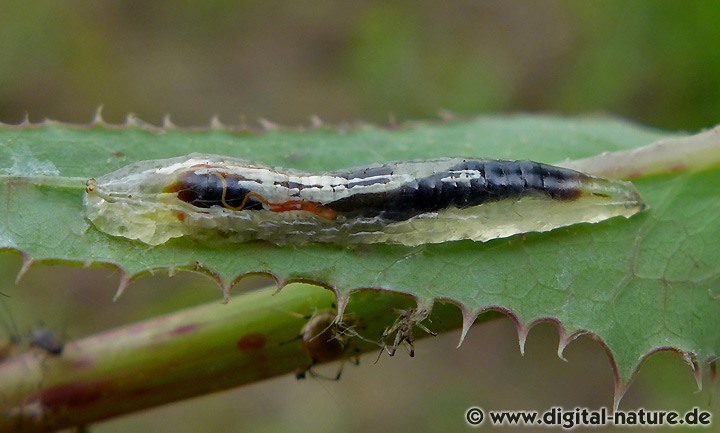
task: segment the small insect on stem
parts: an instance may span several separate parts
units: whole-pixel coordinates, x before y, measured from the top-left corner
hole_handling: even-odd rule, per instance
[[[61,355],[64,349],[64,344],[49,327],[42,325],[35,328],[28,333],[26,342],[32,347],[39,349],[52,356],[57,356]],[[9,307],[3,303],[5,314],[0,318],[2,325],[6,332],[7,337],[0,340],[0,361],[14,354],[15,350],[23,343],[23,339],[10,311]]]
[[[63,353],[64,347],[64,343],[60,341],[52,330],[48,327],[43,325],[32,330],[29,335],[30,343],[32,346],[42,350],[52,356],[59,356]]]
[[[396,310],[400,315],[390,327],[386,328],[382,335],[383,341],[383,348],[390,356],[394,356],[398,347],[403,343],[407,343],[410,357],[414,357],[414,336],[413,331],[416,326],[427,333],[433,336],[437,336],[437,333],[431,330],[421,323],[428,318],[429,312],[425,309],[417,309],[414,308],[406,310]],[[386,338],[395,333],[394,343],[390,346],[384,343]],[[383,351],[382,349],[378,356],[378,361]]]
[[[351,339],[356,338],[362,338],[354,329],[359,324],[357,320],[345,318],[345,321],[338,322],[336,313],[330,312],[313,314],[300,332],[300,346],[311,360],[310,365],[296,373],[296,379],[304,379],[308,373],[314,377],[323,377],[313,371],[313,367],[317,364],[346,358],[351,358],[354,365],[360,364],[356,352],[348,357],[348,352],[352,351]],[[342,363],[336,377],[327,379],[339,380],[342,375]]]

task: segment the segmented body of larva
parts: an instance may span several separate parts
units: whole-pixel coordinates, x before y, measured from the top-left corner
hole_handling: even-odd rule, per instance
[[[260,239],[278,244],[318,242],[345,245],[365,243],[388,243],[414,245],[460,240],[484,241],[529,232],[541,232],[583,222],[593,223],[617,216],[628,217],[644,209],[643,201],[632,183],[600,178],[567,169],[536,162],[457,158],[405,161],[370,165],[336,172],[312,173],[267,167],[238,159],[214,155],[192,154],[170,159],[138,162],[87,182],[85,202],[89,220],[102,232],[155,245],[162,244],[173,238],[185,236],[208,242],[242,242]]]

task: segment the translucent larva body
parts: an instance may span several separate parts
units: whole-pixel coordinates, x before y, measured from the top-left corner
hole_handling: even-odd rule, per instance
[[[278,244],[320,242],[344,245],[364,243],[392,243],[410,246],[466,239],[484,241],[529,232],[541,232],[583,222],[597,222],[616,216],[630,217],[645,208],[640,195],[630,182],[599,178],[571,170],[530,161],[481,160],[458,158],[408,161],[372,165],[341,171],[318,174],[268,167],[228,157],[212,155],[191,154],[183,157],[135,163],[87,182],[85,202],[89,220],[102,232],[157,245],[182,236],[210,242],[241,242],[260,239]]]

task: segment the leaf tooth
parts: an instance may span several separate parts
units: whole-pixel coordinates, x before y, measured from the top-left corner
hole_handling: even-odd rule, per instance
[[[262,117],[258,119],[258,122],[263,130],[266,131],[271,131],[279,129],[279,125],[278,124]]]
[[[32,126],[29,116],[29,112],[25,111],[23,119],[17,126],[22,127],[27,127]]]
[[[221,287],[223,294],[223,299],[222,304],[226,304],[230,301],[231,293],[231,288],[227,283],[223,282],[221,282]]]
[[[558,350],[557,354],[559,358],[567,363],[568,361],[564,356],[564,351],[567,346],[573,341],[579,337],[588,333],[587,331],[581,330],[572,333],[568,335],[566,335],[564,327],[558,323],[557,325],[560,338],[559,337]]]
[[[310,118],[310,125],[311,129],[319,129],[325,127],[324,123],[321,118],[317,115],[313,114]]]
[[[273,296],[277,295],[286,286],[292,282],[290,281],[284,280],[276,275],[271,273],[262,272],[262,273],[254,275],[266,275],[273,279],[277,288],[273,293]],[[250,274],[243,274],[236,278],[232,285],[234,286],[240,279],[252,275]]]
[[[160,129],[148,123],[139,118],[136,114],[132,113],[128,113],[126,117],[125,123],[125,127],[130,128],[137,128],[150,131],[156,130]]]
[[[220,120],[219,115],[216,114],[211,117],[209,125],[209,129],[219,131],[224,131],[228,129],[224,123]]]
[[[330,289],[334,292],[336,300],[336,306],[337,312],[335,320],[336,323],[340,323],[343,317],[350,298],[349,293],[341,293],[335,286]]]
[[[116,302],[124,292],[131,282],[131,278],[129,278],[125,272],[119,267],[120,276],[120,280],[115,294],[113,298],[113,302]]]
[[[125,126],[128,127],[137,127],[139,119],[137,117],[134,113],[129,113],[126,115]]]
[[[25,252],[21,251],[22,260],[22,264],[14,282],[18,284],[24,275],[29,271],[31,267],[34,263],[34,260]]]
[[[168,113],[166,113],[163,118],[162,123],[162,128],[165,129],[175,129],[178,127],[172,122],[171,117],[172,116]]]
[[[703,387],[702,373],[702,369],[697,363],[692,365],[692,367],[698,389],[698,391],[702,391]]]
[[[599,342],[608,355],[613,370],[614,378],[614,410],[617,410],[622,399],[637,375],[640,365],[646,361],[648,357],[661,351],[669,351],[678,354],[692,369],[699,391],[702,391],[702,370],[704,366],[700,364],[695,353],[682,351],[670,346],[656,349],[644,354],[636,365],[635,369],[629,377],[627,381],[623,381],[620,376],[618,368],[613,355],[603,340],[595,334],[590,332],[584,332]],[[716,359],[706,361],[710,369],[710,374],[713,381],[717,373],[715,364]]]
[[[621,401],[629,387],[629,383],[624,383],[620,380],[618,375],[615,373],[614,393],[613,404],[613,412],[616,412],[618,409]]]
[[[518,341],[521,355],[524,356],[525,354],[525,347],[528,334],[532,325],[528,325],[526,326],[520,323],[518,319],[511,315],[511,317],[515,320],[517,328],[518,334]]]
[[[567,346],[573,340],[572,338],[568,338],[564,335],[564,331],[561,331],[560,339],[559,340],[557,352],[557,356],[564,362],[568,362],[564,355],[564,351]]]
[[[460,338],[457,347],[458,348],[461,346],[469,331],[471,327],[474,323],[479,314],[478,312],[471,312],[463,303],[459,307],[461,311],[462,317],[462,328]]]
[[[702,370],[697,359],[696,355],[690,352],[681,352],[681,356],[684,361],[692,368],[694,377],[698,388],[698,392],[702,390]]]
[[[90,126],[100,126],[104,127],[108,125],[107,124],[104,119],[102,113],[104,107],[101,103],[96,109],[90,124],[92,125]]]

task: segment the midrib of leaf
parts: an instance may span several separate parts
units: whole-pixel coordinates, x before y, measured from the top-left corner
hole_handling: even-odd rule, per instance
[[[169,157],[194,152],[225,154],[279,166],[311,170],[327,170],[380,161],[448,156],[471,156],[548,161],[587,157],[606,151],[632,149],[672,135],[605,118],[573,119],[518,116],[502,118],[489,117],[444,123],[416,123],[392,130],[366,126],[343,131],[327,128],[306,131],[274,130],[263,132],[156,130],[104,127],[76,128],[53,123],[40,127],[0,129],[0,174],[6,174],[1,192],[0,248],[20,250],[31,259],[116,265],[130,277],[150,269],[167,268],[205,271],[227,285],[247,273],[270,273],[282,283],[295,280],[314,281],[334,289],[343,297],[355,289],[374,288],[410,294],[426,303],[437,297],[458,303],[468,319],[490,308],[509,312],[520,325],[521,336],[538,320],[555,320],[563,326],[566,337],[588,331],[600,338],[614,358],[620,382],[627,383],[646,354],[661,348],[673,348],[703,361],[720,353],[718,299],[711,295],[718,282],[718,253],[711,240],[720,238],[718,185],[720,172],[714,169],[637,179],[636,183],[651,209],[629,220],[617,219],[593,225],[580,225],[543,234],[532,234],[484,243],[460,242],[411,248],[386,245],[351,248],[321,245],[279,247],[263,243],[250,243],[216,249],[180,239],[154,249],[98,233],[84,218],[81,184],[74,188],[35,185],[26,178],[51,175],[82,179],[101,175],[137,160]]]

